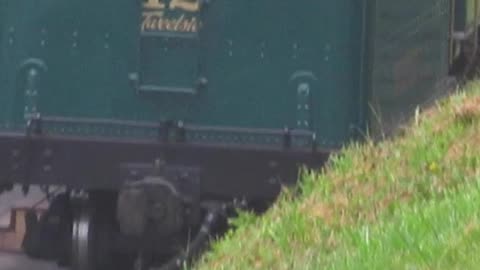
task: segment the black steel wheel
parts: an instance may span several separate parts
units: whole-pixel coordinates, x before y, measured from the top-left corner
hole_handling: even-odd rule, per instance
[[[73,220],[72,227],[71,266],[72,270],[110,270],[112,267],[113,256],[110,250],[110,235],[112,231],[111,222],[107,219],[103,218],[100,212],[95,209],[94,205],[83,203],[77,207]]]
[[[93,214],[93,210],[85,204],[81,204],[75,212],[72,227],[72,247],[71,262],[72,270],[95,270],[95,247]]]

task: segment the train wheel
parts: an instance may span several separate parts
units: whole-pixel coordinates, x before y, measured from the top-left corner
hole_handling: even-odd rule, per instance
[[[93,210],[83,204],[77,208],[74,217],[72,227],[72,250],[71,261],[73,270],[94,270],[94,231],[93,214]]]
[[[109,247],[110,241],[109,236],[111,232],[111,228],[110,224],[107,220],[102,218],[98,211],[88,203],[84,203],[77,208],[73,218],[72,231],[71,264],[73,270],[109,270],[112,258]]]

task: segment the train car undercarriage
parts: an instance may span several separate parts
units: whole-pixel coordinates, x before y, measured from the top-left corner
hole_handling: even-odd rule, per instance
[[[26,232],[23,244],[23,249],[29,257],[51,260],[70,267],[75,270],[110,269],[143,269],[179,269],[197,255],[205,246],[211,236],[223,228],[226,218],[234,209],[245,206],[242,202],[206,202],[192,201],[181,195],[173,185],[159,177],[150,176],[143,181],[122,189],[120,192],[102,191],[80,192],[67,191],[54,197],[47,212],[38,219],[34,210],[26,214]]]
[[[295,183],[299,164],[309,164],[313,167],[321,165],[327,158],[328,153],[307,154],[284,149],[280,151],[239,151],[212,149],[208,147],[171,149],[158,143],[143,146],[136,143],[111,143],[109,148],[102,142],[99,147],[93,142],[75,142],[70,139],[59,140],[42,133],[28,136],[12,136],[8,139],[0,140],[0,148],[11,153],[11,160],[4,161],[10,168],[4,179],[23,179],[15,183],[23,183],[25,193],[31,183],[49,186],[66,186],[66,191],[52,196],[49,210],[38,219],[34,210],[26,215],[27,230],[23,244],[24,251],[31,257],[52,260],[76,270],[109,269],[151,269],[156,265],[163,269],[178,269],[201,251],[213,233],[220,232],[226,227],[225,219],[234,213],[234,209],[246,207],[260,211],[274,199],[283,186]],[[72,175],[79,175],[96,179],[107,177],[112,181],[97,183],[73,179],[69,182],[61,181]],[[78,168],[63,166],[64,162],[79,164]],[[209,157],[202,161],[197,155]],[[152,162],[145,162],[146,158],[151,158]],[[224,186],[227,178],[230,186]]]

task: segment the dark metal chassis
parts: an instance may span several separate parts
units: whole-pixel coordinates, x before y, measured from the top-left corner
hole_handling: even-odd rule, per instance
[[[142,141],[102,138],[27,134],[23,133],[0,133],[0,185],[5,186],[12,184],[35,185],[57,185],[66,186],[72,189],[93,190],[118,190],[123,186],[128,177],[121,168],[123,164],[139,163],[152,164],[157,158],[163,158],[168,165],[179,165],[199,169],[200,173],[199,193],[202,200],[229,199],[246,199],[252,201],[274,199],[283,185],[295,184],[299,168],[304,165],[315,168],[321,166],[328,157],[328,152],[264,148],[256,146],[207,145],[187,143],[168,143],[157,141]]]

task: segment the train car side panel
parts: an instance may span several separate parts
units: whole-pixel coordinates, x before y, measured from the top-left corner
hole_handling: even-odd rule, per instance
[[[327,149],[338,147],[351,138],[353,131],[362,129],[360,96],[362,60],[362,7],[364,1],[341,0],[327,3],[305,0],[296,4],[271,0],[253,1],[216,0],[207,6],[200,5],[201,1],[175,1],[169,6],[162,0],[140,2],[124,0],[118,1],[107,0],[96,2],[93,9],[90,1],[76,1],[69,3],[57,0],[38,1],[26,0],[22,2],[7,0],[6,28],[13,27],[13,46],[3,45],[2,52],[9,57],[0,63],[2,70],[6,70],[7,83],[0,91],[7,94],[0,118],[8,119],[8,130],[22,132],[29,117],[42,117],[43,133],[55,135],[150,140],[158,138],[160,125],[179,125],[184,132],[181,140],[192,143],[250,145],[278,148],[285,145],[284,136],[291,137],[291,147],[309,150],[316,146]],[[38,63],[39,73],[34,82],[35,96],[27,96],[28,68]],[[167,131],[162,139],[179,139]],[[131,125],[135,122],[144,122],[143,126]]]
[[[448,76],[449,48],[450,4],[448,0],[435,1],[431,0],[411,0],[407,1],[377,1],[375,20],[375,30],[373,38],[375,46],[373,57],[372,98],[371,102],[372,110],[370,121],[377,134],[388,133],[409,117],[416,107],[433,99],[440,94],[440,90],[446,88],[437,86]]]

